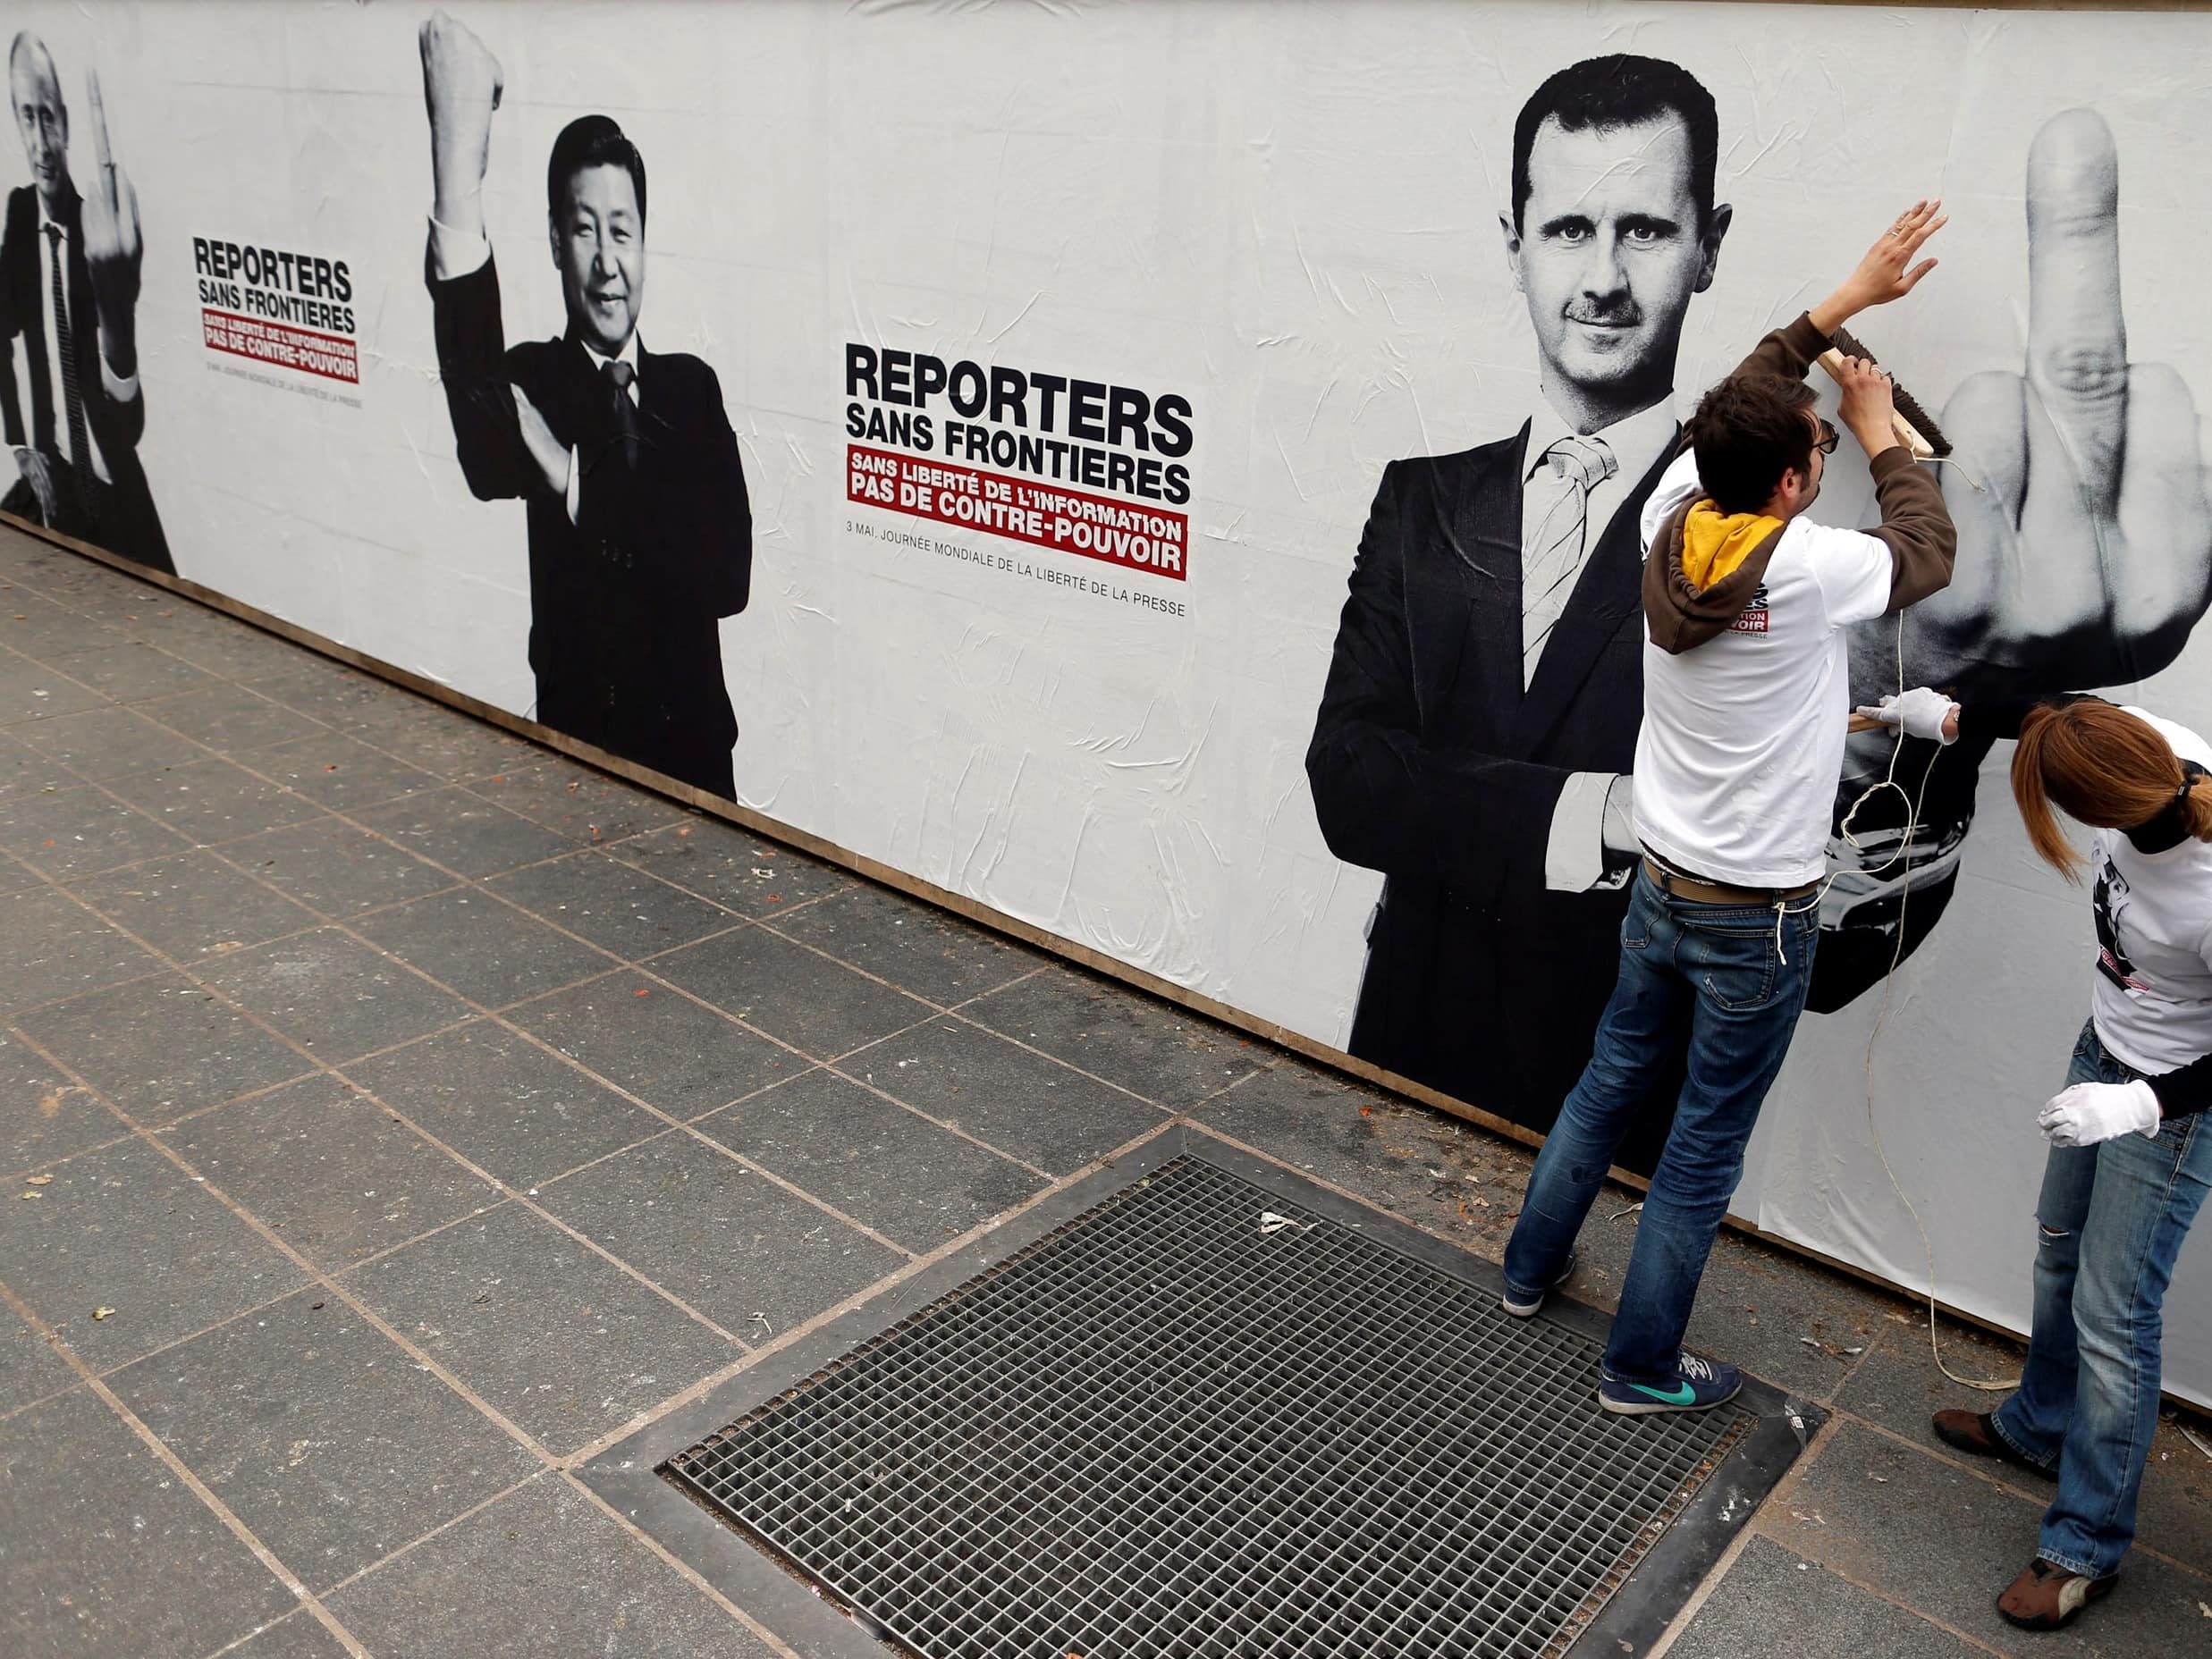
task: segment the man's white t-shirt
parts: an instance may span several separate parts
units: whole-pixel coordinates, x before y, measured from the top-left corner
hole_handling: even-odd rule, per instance
[[[1635,830],[1645,847],[1684,872],[1744,888],[1790,888],[1821,879],[1851,709],[1845,627],[1884,613],[1892,590],[1893,558],[1887,544],[1865,533],[1816,525],[1801,515],[1788,522],[1774,550],[1763,583],[1730,629],[1676,656],[1644,639],[1644,714],[1634,767]],[[1667,518],[1701,492],[1693,453],[1685,451],[1662,476],[1643,509],[1641,528],[1646,557]]]
[[[2123,830],[2098,828],[2092,837],[2090,859],[2098,955],[2093,979],[2092,1016],[2099,1037],[2109,1052],[2138,1070],[2155,1076],[2212,1054],[2212,846],[2190,837],[2159,854],[2140,853]],[[2134,707],[2127,710],[2158,730],[2178,756],[2212,769],[2212,748],[2192,731]]]

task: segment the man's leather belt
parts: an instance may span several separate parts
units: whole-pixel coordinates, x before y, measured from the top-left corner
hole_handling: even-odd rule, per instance
[[[1819,884],[1814,881],[1786,888],[1754,888],[1712,882],[1688,876],[1665,866],[1648,855],[1642,860],[1644,869],[1656,884],[1669,896],[1708,904],[1742,905],[1768,905],[1807,897],[1814,892]]]

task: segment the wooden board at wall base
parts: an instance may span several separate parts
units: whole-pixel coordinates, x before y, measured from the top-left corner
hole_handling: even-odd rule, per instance
[[[0,524],[15,528],[523,737],[643,788],[854,872],[868,880],[1343,1074],[1416,1101],[1534,1150],[1544,1137],[1502,1116],[1018,919],[962,895],[505,711],[459,690],[334,642],[191,580],[172,576],[2,511]],[[1730,1213],[1726,1226],[1924,1308],[1929,1297]],[[2015,1341],[2020,1333],[1938,1300],[1933,1305],[1958,1322]],[[1649,1191],[1648,1178],[1616,1166],[1610,1178],[1639,1192]],[[2193,1404],[2167,1394],[2168,1402],[2195,1411]]]

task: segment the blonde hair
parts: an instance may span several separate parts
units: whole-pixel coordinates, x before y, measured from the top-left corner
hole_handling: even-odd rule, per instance
[[[2078,884],[2082,856],[2062,832],[2052,806],[2086,825],[2123,830],[2139,827],[2178,804],[2184,833],[2199,840],[2212,841],[2212,779],[2185,769],[2165,738],[2147,721],[2113,704],[2091,698],[2062,707],[2039,706],[2023,717],[2011,770],[2012,787],[2031,845],[2040,857]]]

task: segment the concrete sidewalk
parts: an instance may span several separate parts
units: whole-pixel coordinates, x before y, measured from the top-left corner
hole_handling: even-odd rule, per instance
[[[0,1655],[634,1655],[647,1659],[789,1652],[572,1478],[585,1458],[707,1378],[722,1378],[1128,1144],[1187,1120],[1493,1259],[1527,1175],[1523,1150],[1009,943],[803,855],[707,819],[68,552],[0,531]],[[2023,1638],[1989,1604],[2030,1554],[2046,1486],[1949,1455],[1925,1431],[1932,1409],[1989,1402],[1943,1381],[1913,1305],[1732,1235],[1718,1247],[1691,1337],[1834,1414],[1672,1638],[1673,1656],[2212,1654],[2212,1460],[2174,1423],[2161,1425],[2127,1581],[2070,1632]],[[1636,1225],[1627,1193],[1595,1211],[1573,1294],[1609,1308]],[[2008,1375],[2018,1352],[1945,1326],[1945,1358],[1964,1374]]]

